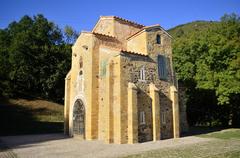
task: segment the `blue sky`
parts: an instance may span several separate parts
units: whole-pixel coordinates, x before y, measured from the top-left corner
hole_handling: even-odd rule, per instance
[[[166,29],[168,29],[178,25],[197,20],[210,20],[214,21],[219,20],[224,13],[230,13],[234,12],[240,15],[240,0],[0,0],[0,28],[5,28],[11,21],[18,20],[24,15],[35,15],[39,13],[43,14],[47,18],[57,24],[62,28],[66,25],[71,25],[76,31],[87,30],[91,30],[94,26],[100,15],[114,15],[134,21],[144,25],[148,25],[159,24]]]

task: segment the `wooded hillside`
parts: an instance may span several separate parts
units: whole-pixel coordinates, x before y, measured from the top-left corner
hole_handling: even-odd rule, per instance
[[[240,122],[240,42],[240,20],[239,16],[235,14],[224,15],[219,22],[196,21],[183,25],[181,25],[169,30],[169,32],[173,37],[173,45],[174,63],[179,81],[184,84],[187,88],[188,119],[191,124],[206,124],[225,125],[230,124],[239,126]]]

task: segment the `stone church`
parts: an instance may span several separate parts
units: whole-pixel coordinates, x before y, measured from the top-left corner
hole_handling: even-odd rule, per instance
[[[178,138],[186,126],[186,121],[185,110],[179,98],[178,86],[173,66],[172,59],[171,36],[159,25],[146,26],[115,16],[101,16],[91,32],[82,31],[72,49],[72,62],[71,69],[67,75],[65,81],[65,106],[64,110],[65,124],[65,133],[71,136],[77,137],[81,139],[92,140],[96,139],[103,140],[107,143],[115,143],[120,144],[127,143],[131,144],[140,142],[153,141],[169,138]]]

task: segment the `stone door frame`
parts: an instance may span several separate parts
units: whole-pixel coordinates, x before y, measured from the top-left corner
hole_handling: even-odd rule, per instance
[[[70,125],[69,132],[69,136],[72,137],[74,136],[73,131],[73,115],[74,105],[77,100],[81,100],[84,106],[85,110],[85,137],[86,139],[87,130],[86,132],[87,116],[87,109],[88,111],[87,106],[87,104],[85,98],[83,94],[78,94],[80,95],[75,96],[72,103],[71,102],[70,110],[69,125]]]
[[[86,109],[84,104],[82,100],[81,99],[77,99],[74,103],[73,107],[73,111],[72,115],[73,119],[73,136],[76,137],[76,136],[82,139],[85,139],[86,131],[85,125],[86,123]],[[77,125],[78,130],[74,129],[76,125],[75,123],[76,123],[80,125]],[[77,119],[76,122],[75,121],[75,119]],[[79,107],[76,107],[77,106]],[[75,111],[76,110],[78,111]]]

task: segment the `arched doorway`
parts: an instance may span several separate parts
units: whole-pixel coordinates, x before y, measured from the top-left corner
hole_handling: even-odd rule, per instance
[[[73,111],[73,134],[74,136],[78,136],[83,139],[85,139],[85,108],[83,103],[82,100],[78,99],[74,104]]]

